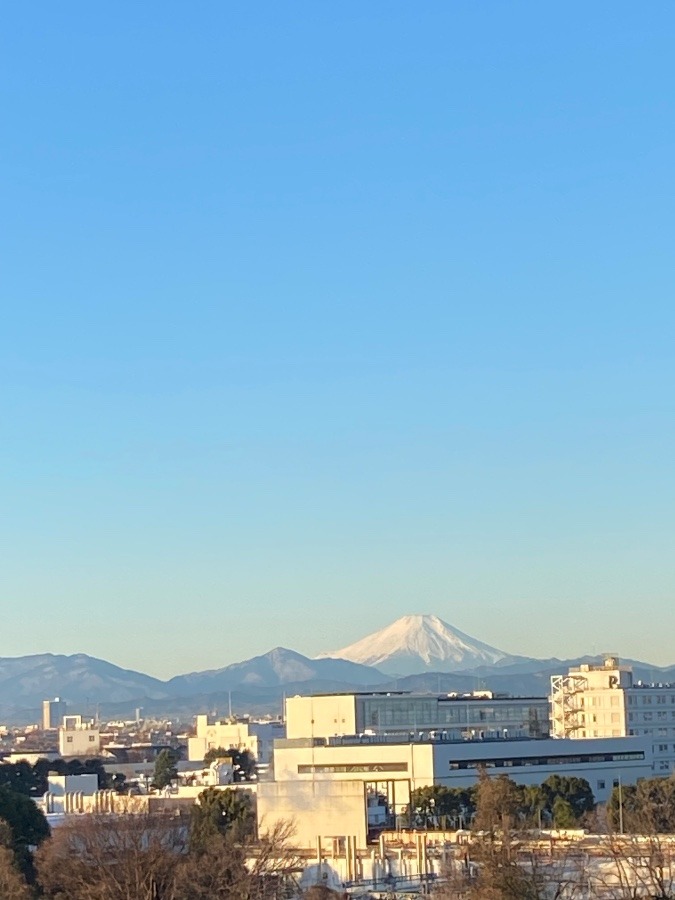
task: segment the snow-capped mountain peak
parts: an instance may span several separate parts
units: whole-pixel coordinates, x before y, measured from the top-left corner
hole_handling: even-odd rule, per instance
[[[424,671],[457,671],[482,665],[490,665],[509,656],[505,652],[481,642],[465,634],[434,615],[408,615],[348,646],[322,656],[336,657],[376,667],[383,671],[402,675],[418,673]]]

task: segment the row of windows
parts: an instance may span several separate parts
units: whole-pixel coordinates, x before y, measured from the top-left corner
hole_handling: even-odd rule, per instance
[[[611,715],[611,723],[620,723],[620,714],[617,712],[613,712]],[[593,713],[594,714],[589,715],[588,720],[593,723],[597,723],[599,719],[597,714]],[[584,713],[581,713],[580,717],[582,724],[588,719]],[[600,716],[600,720],[606,721],[606,716]]]
[[[605,790],[606,786],[606,781],[600,778],[597,782],[597,790]],[[620,780],[618,778],[613,780],[612,784],[614,788],[618,788],[620,784]]]
[[[592,696],[588,698],[588,703],[585,704],[583,695],[580,699],[580,705],[582,706],[602,707],[607,705],[604,695],[598,697]],[[620,698],[616,694],[610,697],[610,705],[613,707],[618,707]]]
[[[661,737],[665,738],[669,737],[670,728],[658,728],[656,729],[652,728],[648,729],[632,728],[628,728],[628,736],[638,736],[640,735]],[[675,743],[673,747],[675,750]]]
[[[477,768],[483,766],[487,768],[504,768],[530,766],[548,766],[582,764],[608,762],[644,760],[644,752],[640,751],[626,753],[586,754],[575,756],[567,755],[551,757],[516,757],[507,759],[503,758],[491,760],[452,760],[449,764],[449,769],[464,769]]]
[[[592,731],[589,728],[588,733],[586,730],[582,730],[581,735],[583,737],[595,737],[593,738],[609,736],[614,737],[619,737],[623,736],[620,729],[613,729],[610,736],[606,731],[600,731],[596,729]]]
[[[638,696],[634,695],[628,695],[628,705],[652,705],[654,702],[656,705],[675,704],[675,692],[668,692],[668,694],[658,694],[654,695],[648,694],[642,694]]]
[[[651,721],[654,717],[654,713],[650,711],[646,711],[641,713],[628,713],[629,722],[634,720],[632,719],[641,717],[645,721]],[[659,710],[656,714],[656,718],[661,721],[668,719],[668,712]],[[675,719],[675,710],[671,710],[670,719]]]
[[[548,717],[548,708],[544,702],[539,706],[523,703],[511,702],[503,704],[478,704],[473,701],[459,703],[455,701],[441,702],[430,700],[390,698],[366,699],[363,704],[364,727],[401,727],[406,728],[439,727],[454,724],[493,723],[526,723],[534,719],[546,721]]]
[[[355,764],[333,765],[298,765],[297,770],[299,774],[338,774],[372,772],[405,772],[409,769],[406,762],[398,763],[385,762],[387,763]]]

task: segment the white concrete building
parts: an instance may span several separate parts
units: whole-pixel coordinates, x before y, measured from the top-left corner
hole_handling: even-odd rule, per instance
[[[484,766],[490,774],[506,774],[518,784],[538,785],[554,774],[584,778],[588,781],[598,802],[607,802],[614,785],[635,783],[652,772],[651,741],[641,738],[560,740],[556,739],[488,739],[469,741],[430,739],[398,741],[392,736],[361,735],[349,737],[291,739],[276,742],[274,756],[275,782],[260,782],[258,789],[258,818],[267,827],[278,819],[293,819],[296,825],[298,842],[309,847],[317,837],[333,838],[340,835],[356,835],[360,846],[364,846],[368,831],[372,827],[406,828],[409,823],[411,791],[436,784],[462,788],[470,787],[476,783],[478,767]],[[381,821],[372,805],[376,799],[380,806],[384,798],[385,820]]]
[[[552,728],[554,736],[578,739],[629,736],[640,736],[650,741],[653,758],[653,775],[668,775],[675,772],[675,685],[656,683],[645,684],[634,681],[631,666],[621,666],[618,657],[608,656],[602,665],[583,665],[570,669],[566,675],[553,676],[551,680],[551,698]]]
[[[82,717],[77,714],[72,716],[64,716],[62,725],[59,729],[59,752],[62,757],[89,757],[99,755],[101,749],[100,732],[98,727],[89,722],[83,722]]]
[[[83,811],[86,805],[90,804],[93,798],[99,791],[98,776],[94,774],[70,775],[63,775],[49,774],[48,779],[48,785],[47,792],[42,799],[42,807],[45,812],[65,814],[70,812]]]
[[[244,750],[248,750],[260,764],[269,764],[275,740],[287,736],[284,724],[278,721],[226,720],[212,720],[206,715],[197,715],[196,720],[196,736],[188,738],[188,761],[203,761],[208,750],[218,748]]]
[[[423,735],[436,734],[450,740],[475,739],[485,737],[543,737],[549,734],[549,702],[547,697],[499,697],[486,690],[470,694],[417,694],[405,692],[329,694],[286,698],[285,712],[288,739],[308,737],[331,737],[337,735],[372,734]]]

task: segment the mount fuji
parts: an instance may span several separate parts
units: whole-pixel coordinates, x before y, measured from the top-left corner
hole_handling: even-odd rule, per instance
[[[477,640],[465,634],[434,615],[409,615],[400,618],[386,627],[342,649],[320,656],[345,659],[356,663],[375,667],[388,674],[407,675],[428,671],[441,672],[455,672],[514,659],[511,655]]]

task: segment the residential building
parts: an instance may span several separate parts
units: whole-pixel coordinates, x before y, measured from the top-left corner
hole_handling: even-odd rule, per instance
[[[99,728],[90,721],[83,721],[81,715],[73,715],[63,717],[63,723],[59,730],[59,752],[62,757],[87,757],[96,756],[100,753],[101,745]]]
[[[586,664],[571,668],[566,675],[554,675],[551,680],[551,702],[552,730],[554,736],[576,739],[633,736],[648,738],[652,746],[653,762],[653,774],[667,776],[675,771],[675,685],[663,683],[644,683],[634,680],[632,667],[620,664],[618,656],[607,656],[601,665]]]
[[[279,721],[261,721],[228,719],[224,721],[212,720],[208,715],[197,715],[196,720],[196,736],[188,738],[188,761],[203,761],[208,750],[218,748],[244,750],[248,750],[258,763],[267,765],[270,761],[275,740],[287,736],[284,724]]]

